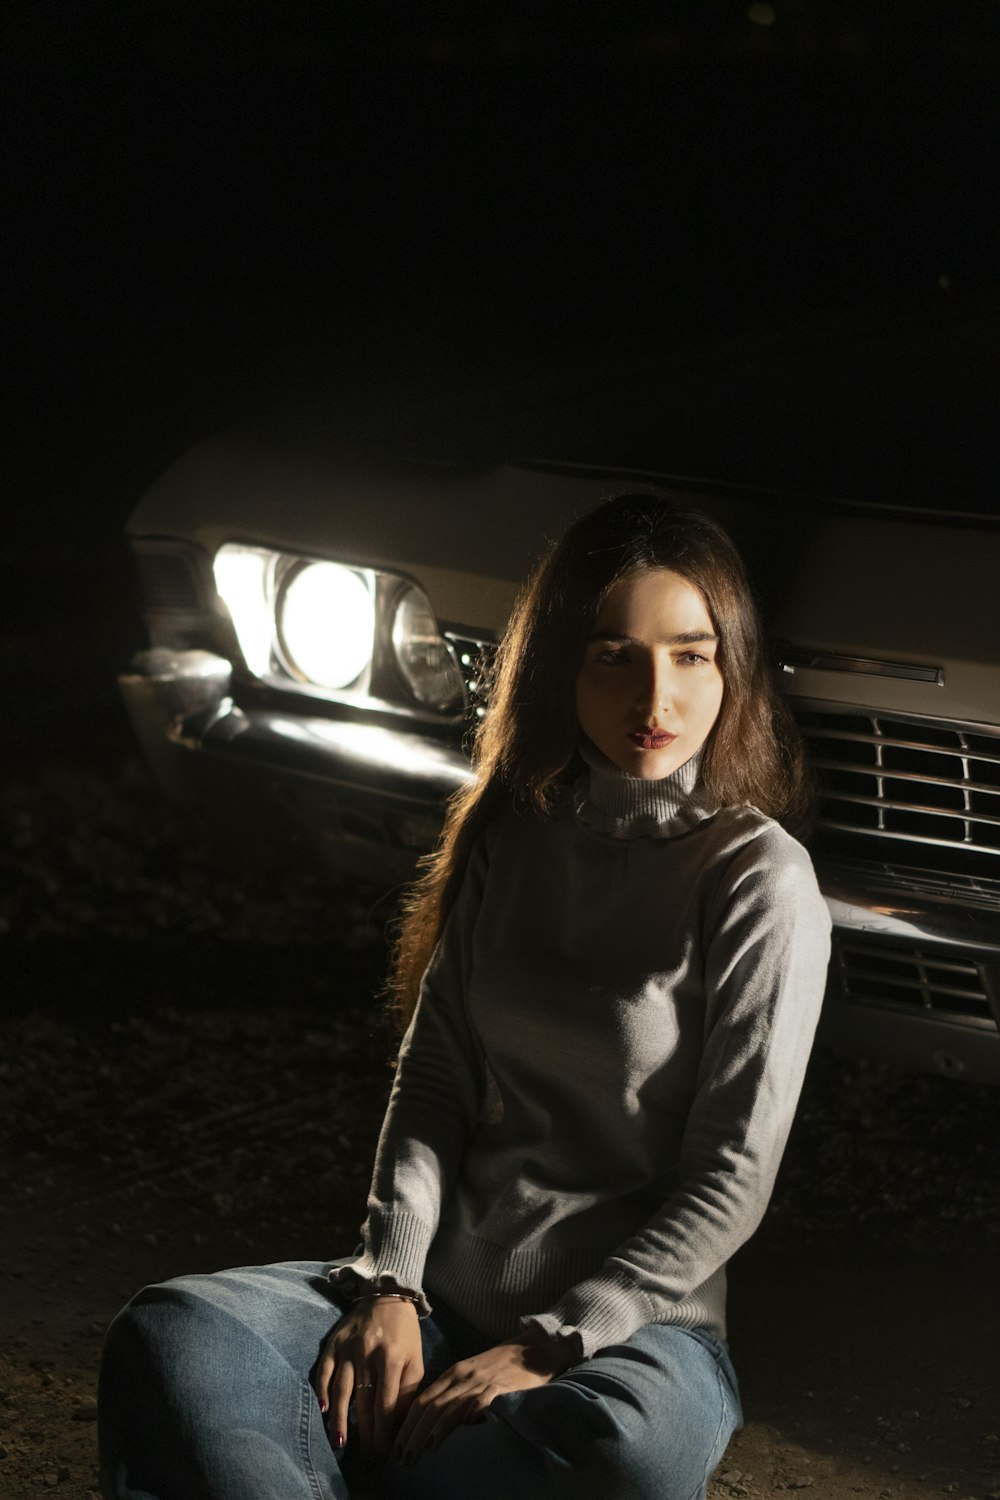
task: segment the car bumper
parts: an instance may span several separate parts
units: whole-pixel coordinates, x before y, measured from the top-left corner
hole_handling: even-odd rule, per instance
[[[435,845],[445,802],[473,774],[460,747],[408,723],[400,727],[354,718],[332,718],[264,706],[238,706],[230,695],[229,663],[206,652],[160,652],[143,653],[119,680],[129,717],[162,789],[173,800],[210,806],[213,820],[260,853],[285,845],[290,834],[316,851],[338,872],[385,886],[412,877],[418,857]],[[834,954],[821,1034],[825,1039],[907,1067],[1000,1084],[1000,893],[982,892],[974,903],[943,888],[932,890],[866,867],[820,866],[817,870],[834,925]]]
[[[356,718],[335,718],[236,704],[230,694],[229,664],[205,652],[142,652],[118,681],[131,724],[162,791],[173,802],[204,807],[223,835],[259,854],[287,853],[288,843],[310,845],[336,872],[383,886],[412,878],[418,857],[432,849],[439,833],[445,801],[473,775],[460,748],[411,726],[398,729]]]

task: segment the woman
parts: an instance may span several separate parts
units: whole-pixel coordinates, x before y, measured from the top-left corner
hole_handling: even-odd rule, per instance
[[[102,1480],[105,1495],[176,1500],[383,1496],[700,1497],[741,1415],[725,1341],[725,1263],[763,1216],[794,1110],[823,993],[830,925],[807,855],[783,825],[798,826],[809,801],[801,748],[768,676],[748,581],[730,540],[711,520],[648,495],[624,495],[577,521],[535,574],[502,645],[476,756],[478,778],[452,805],[442,841],[404,915],[392,986],[408,1024],[377,1153],[361,1254],[330,1266],[304,1262],[185,1278],[143,1291],[111,1328],[102,1375]]]

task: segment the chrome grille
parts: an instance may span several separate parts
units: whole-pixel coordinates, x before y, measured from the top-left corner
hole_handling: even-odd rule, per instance
[[[851,836],[854,853],[963,874],[1000,878],[1000,736],[952,723],[854,710],[834,710],[792,703],[817,771],[820,789],[818,826],[821,833]]]
[[[991,908],[1000,901],[1000,734],[955,723],[792,700],[791,706],[804,736],[819,783],[818,823],[810,846],[815,857],[831,856],[893,871],[893,883],[932,885],[953,896],[958,888]],[[463,671],[470,723],[474,724],[486,711],[490,670],[498,647],[494,641],[459,628],[445,630]]]
[[[835,934],[829,986],[837,999],[877,1008],[934,1014],[942,1019],[960,1020],[991,1027],[995,1024],[985,966],[949,950],[940,952],[888,942],[845,937]]]
[[[466,631],[445,627],[444,634],[454,650],[464,683],[468,718],[472,728],[486,714],[489,675],[497,649],[497,643],[492,639],[473,635]]]

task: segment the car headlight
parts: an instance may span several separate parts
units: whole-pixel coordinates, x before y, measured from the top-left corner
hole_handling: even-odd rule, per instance
[[[401,596],[396,607],[392,628],[392,644],[399,669],[409,689],[420,703],[443,711],[456,708],[461,704],[463,696],[463,679],[451,647],[441,634],[427,599],[420,589],[410,586]]]
[[[278,641],[291,672],[306,682],[333,689],[345,689],[357,682],[371,662],[374,651],[376,613],[372,588],[363,573],[334,562],[307,562],[287,575],[277,596],[276,617]]]
[[[452,646],[442,635],[423,590],[395,573],[228,542],[215,553],[214,572],[217,592],[228,609],[246,668],[261,681],[321,697],[413,712],[457,713],[462,709],[464,682]]]
[[[217,553],[214,562],[215,583],[219,596],[227,606],[245,663],[253,674],[262,678],[269,676],[273,667],[273,616],[271,599],[275,565],[278,555],[263,549],[225,544]]]

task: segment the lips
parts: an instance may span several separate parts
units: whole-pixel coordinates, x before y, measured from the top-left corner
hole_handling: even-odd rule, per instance
[[[630,733],[628,737],[639,748],[645,750],[654,750],[663,748],[669,745],[676,739],[677,735],[661,729],[648,729],[644,729]]]

